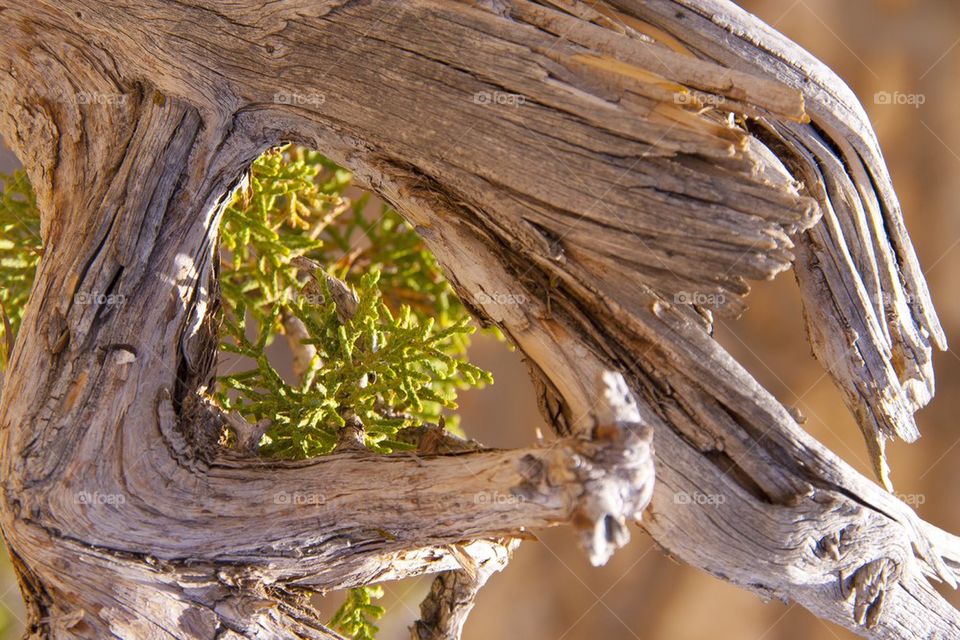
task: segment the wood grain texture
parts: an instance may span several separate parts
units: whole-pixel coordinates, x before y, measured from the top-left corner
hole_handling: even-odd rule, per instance
[[[502,540],[533,526],[573,522],[596,564],[625,542],[626,523],[647,505],[642,525],[669,554],[762,595],[792,599],[822,617],[874,638],[958,638],[960,618],[927,581],[957,582],[960,540],[920,520],[911,509],[824,448],[710,336],[712,313],[738,313],[750,279],[765,279],[792,267],[801,285],[811,342],[859,420],[885,480],[882,446],[888,437],[916,438],[912,415],[934,392],[929,352],[944,343],[877,145],[855,97],[827,68],[754,18],[721,0],[578,1],[574,0],[182,2],[7,2],[0,5],[0,131],[22,159],[39,194],[45,251],[0,398],[3,496],[0,518],[33,617],[29,637],[80,638],[337,637],[314,621],[301,593],[463,568],[463,553],[479,565],[502,557]],[[217,447],[225,419],[196,394],[212,373],[213,254],[220,211],[245,168],[264,149],[285,140],[318,147],[399,209],[423,236],[467,304],[482,320],[497,324],[531,361],[543,408],[559,435],[549,447],[378,458],[355,450],[304,463],[265,462]]]

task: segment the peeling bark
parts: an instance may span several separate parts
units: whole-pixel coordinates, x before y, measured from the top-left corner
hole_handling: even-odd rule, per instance
[[[439,574],[433,581],[430,591],[420,606],[421,617],[410,629],[411,640],[459,640],[466,620],[474,605],[474,601],[480,590],[493,574],[505,568],[511,552],[520,543],[518,539],[506,541],[499,556],[481,564],[475,563],[469,556],[465,556],[462,562],[462,569]]]
[[[38,193],[45,251],[0,398],[1,521],[31,614],[30,638],[337,637],[315,621],[302,593],[443,571],[437,598],[450,591],[446,614],[428,603],[424,622],[452,638],[470,604],[464,566],[499,567],[505,543],[529,527],[573,523],[595,564],[626,542],[626,522],[644,512],[643,526],[668,553],[745,588],[798,602],[818,615],[872,638],[958,637],[960,617],[930,586],[928,578],[956,585],[960,540],[920,520],[911,509],[828,451],[710,337],[711,314],[742,310],[747,283],[793,268],[801,287],[811,342],[858,419],[885,483],[884,440],[917,437],[912,413],[933,396],[930,352],[944,342],[874,136],[851,91],[820,63],[751,16],[722,0],[409,2],[327,0],[260,2],[7,2],[0,6],[0,130],[21,158]],[[396,207],[421,233],[472,311],[498,325],[529,358],[556,441],[523,451],[450,450],[384,457],[348,450],[305,463],[269,462],[218,447],[225,419],[197,396],[212,374],[216,337],[210,318],[217,301],[214,259],[219,214],[246,167],[265,147],[291,140],[323,150]]]

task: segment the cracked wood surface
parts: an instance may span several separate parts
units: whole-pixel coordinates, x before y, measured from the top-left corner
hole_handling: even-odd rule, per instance
[[[944,343],[873,134],[855,98],[829,70],[751,16],[720,0],[395,1],[183,2],[6,2],[0,5],[7,28],[0,35],[0,130],[21,158],[39,195],[45,250],[0,401],[3,486],[2,523],[33,619],[32,637],[337,637],[314,620],[300,590],[335,588],[423,573],[464,569],[458,553],[482,564],[500,556],[500,538],[530,527],[573,520],[596,563],[623,542],[623,522],[645,505],[651,486],[644,435],[653,432],[657,481],[642,524],[670,555],[758,593],[794,600],[822,617],[874,638],[958,637],[960,618],[927,581],[957,582],[960,540],[920,520],[911,509],[828,451],[710,337],[711,313],[739,312],[749,279],[766,279],[792,267],[800,282],[811,341],[862,426],[884,482],[883,441],[917,436],[912,413],[933,395],[930,351]],[[306,463],[265,463],[217,451],[221,419],[195,396],[212,372],[212,260],[220,209],[245,168],[263,149],[286,139],[321,149],[398,208],[427,241],[471,310],[501,327],[531,361],[544,409],[559,433],[551,447],[382,459],[353,451]],[[608,370],[623,373],[636,404],[619,405],[631,418],[618,418],[597,383]],[[509,508],[472,499],[481,491],[515,491],[525,498]],[[92,294],[122,295],[122,305],[86,304]],[[390,483],[369,486],[369,464]],[[722,504],[700,504],[696,496],[724,496]]]

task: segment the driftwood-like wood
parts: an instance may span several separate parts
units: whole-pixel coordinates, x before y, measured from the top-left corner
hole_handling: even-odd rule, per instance
[[[464,557],[464,568],[439,574],[432,583],[430,592],[421,604],[421,618],[410,627],[410,640],[445,640],[451,638],[460,638],[469,613],[473,608],[475,599],[481,589],[493,574],[504,569],[512,551],[519,543],[519,539],[512,539],[499,548],[501,554],[482,564],[475,563],[469,556]]]
[[[934,578],[956,586],[960,540],[922,521],[910,508],[817,443],[710,335],[712,313],[738,313],[750,279],[765,279],[792,267],[800,283],[811,343],[845,396],[868,440],[880,479],[889,484],[882,446],[889,437],[916,438],[913,415],[934,393],[929,353],[944,342],[873,134],[854,96],[827,68],[751,16],[722,0],[464,0],[283,0],[272,2],[5,0],[0,4],[0,130],[24,164],[38,193],[45,251],[0,398],[3,496],[0,519],[27,602],[33,638],[332,638],[304,602],[304,588],[323,590],[450,570],[432,598],[458,598],[457,572],[502,566],[509,540],[531,527],[573,522],[595,564],[626,541],[626,522],[643,513],[643,525],[668,554],[760,594],[794,600],[818,615],[872,638],[952,638],[960,636],[960,616],[927,582]],[[211,381],[216,338],[210,314],[217,304],[213,262],[220,211],[247,166],[263,150],[284,140],[319,148],[396,206],[421,233],[476,316],[500,326],[529,359],[544,411],[559,436],[552,444],[518,451],[457,451],[378,457],[354,448],[304,463],[266,462],[217,445],[224,425],[250,434],[255,428],[219,414],[197,394]],[[462,625],[456,601],[426,603],[424,623],[453,637]]]

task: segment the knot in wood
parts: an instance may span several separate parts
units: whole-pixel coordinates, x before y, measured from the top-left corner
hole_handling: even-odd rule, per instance
[[[901,576],[901,563],[893,558],[883,557],[869,562],[857,569],[849,579],[841,582],[844,598],[849,599],[850,595],[854,595],[854,618],[855,622],[868,628],[873,628],[878,624],[887,592],[893,588],[899,581]]]
[[[598,419],[592,435],[562,440],[541,455],[528,454],[519,460],[517,472],[523,480],[512,492],[522,499],[545,503],[561,498],[566,502],[574,527],[578,530],[581,544],[594,566],[604,565],[615,550],[629,542],[628,520],[638,520],[652,497],[654,478],[652,429],[640,423],[637,407],[620,374],[604,375],[603,407],[598,411]]]

